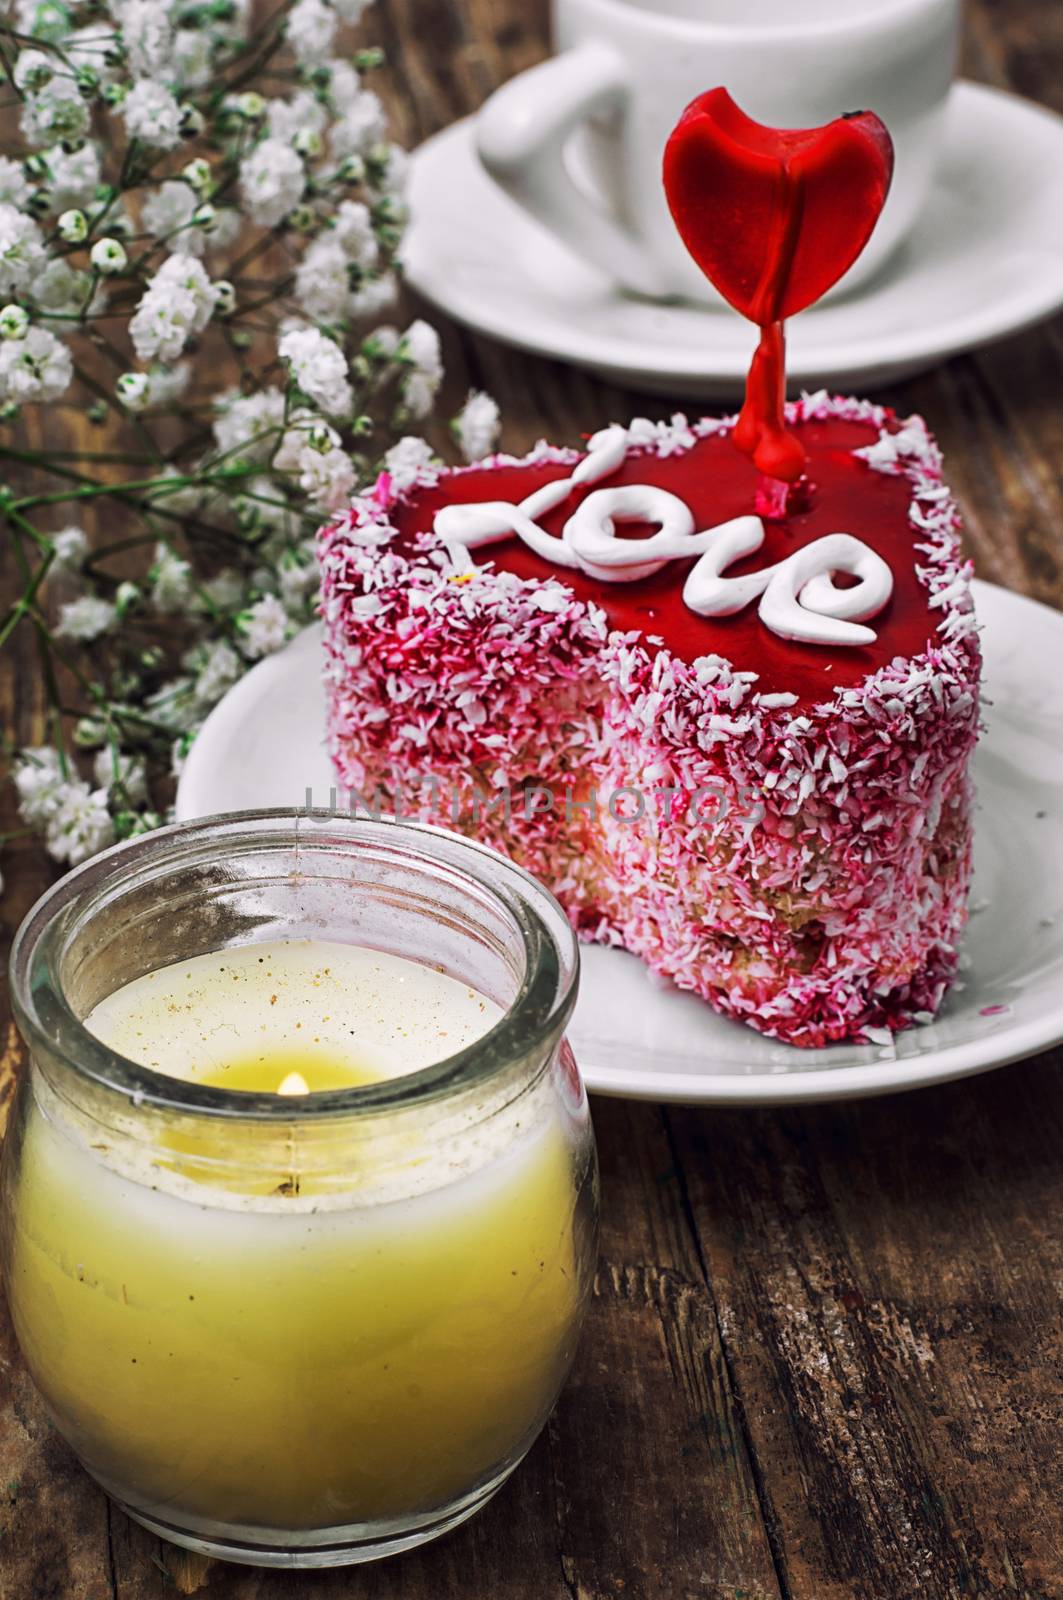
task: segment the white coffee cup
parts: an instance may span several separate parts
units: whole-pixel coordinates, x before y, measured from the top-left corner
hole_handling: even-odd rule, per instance
[[[956,64],[961,0],[554,0],[555,55],[507,83],[488,99],[477,118],[476,143],[485,167],[515,201],[574,250],[630,290],[654,297],[719,300],[682,245],[668,211],[660,176],[665,140],[687,104],[705,90],[722,84],[746,114],[775,127],[816,127],[849,110],[872,109],[884,120],[894,140],[897,162],[891,191],[871,243],[843,281],[849,287],[872,274],[905,238],[927,199],[942,144],[945,111]]]

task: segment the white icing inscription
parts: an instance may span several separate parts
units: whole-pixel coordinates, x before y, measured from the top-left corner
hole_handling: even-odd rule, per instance
[[[889,565],[864,542],[842,531],[821,537],[774,564],[744,576],[724,577],[725,568],[762,548],[766,533],[761,518],[749,514],[699,532],[689,506],[677,496],[658,487],[636,484],[597,489],[588,494],[555,537],[535,520],[565,502],[575,486],[595,484],[618,470],[629,445],[625,428],[611,426],[592,437],[588,453],[568,477],[549,482],[516,505],[501,501],[449,505],[435,514],[434,531],[444,541],[472,549],[515,535],[542,558],[564,568],[580,570],[602,582],[635,582],[652,575],[673,560],[698,557],[683,586],[683,600],[692,611],[703,616],[731,615],[759,598],[758,615],[768,629],[789,640],[844,646],[871,644],[877,635],[862,623],[879,613],[891,597],[894,579]],[[657,531],[641,539],[618,539],[618,523],[649,523]],[[858,580],[842,589],[832,579],[841,572]]]

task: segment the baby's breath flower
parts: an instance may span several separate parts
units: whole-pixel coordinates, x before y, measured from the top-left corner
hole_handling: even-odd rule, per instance
[[[295,135],[291,142],[298,153],[305,159],[315,159],[322,154],[323,146],[320,134],[312,128],[301,128]]]
[[[119,42],[116,30],[106,17],[100,17],[71,32],[67,32],[62,42],[65,54],[84,81],[94,75],[99,83],[108,84],[115,78],[119,59]]]
[[[297,205],[304,192],[306,177],[303,161],[292,147],[276,138],[270,137],[261,142],[241,164],[240,177],[242,195],[254,222],[266,227],[276,226]]]
[[[351,295],[349,302],[349,312],[352,317],[359,320],[372,318],[388,310],[394,303],[398,295],[398,284],[393,274],[385,273],[378,277],[366,279]]]
[[[122,103],[119,109],[129,135],[156,149],[171,149],[178,144],[182,135],[182,109],[172,92],[156,80],[146,78],[138,82]]]
[[[240,659],[225,641],[217,641],[202,650],[191,663],[198,668],[192,692],[194,702],[201,712],[209,710],[238,679],[242,671]]]
[[[251,659],[258,659],[281,648],[288,638],[288,617],[282,602],[274,595],[265,595],[254,603],[240,619],[244,653]]]
[[[410,169],[409,153],[396,144],[390,144],[387,149],[387,160],[383,178],[382,186],[387,193],[398,196],[403,195],[407,189]]]
[[[236,241],[244,224],[242,215],[236,207],[221,207],[215,209],[214,223],[207,238],[207,249],[211,251],[223,251]]]
[[[337,59],[327,64],[328,84],[328,94],[332,105],[342,111],[348,108],[364,92],[361,74],[349,60]]]
[[[0,397],[22,404],[36,401],[47,402],[58,398],[69,386],[73,373],[72,357],[66,346],[47,330],[32,326],[23,339],[0,343]]]
[[[100,159],[96,144],[87,142],[79,148],[70,151],[57,144],[44,152],[48,173],[48,187],[53,209],[60,210],[71,207],[86,208],[91,205],[101,179]]]
[[[51,82],[54,76],[53,58],[46,52],[30,48],[22,51],[16,62],[13,74],[13,81],[16,87],[26,93],[39,93]]]
[[[491,453],[497,442],[501,424],[500,412],[497,404],[490,395],[477,391],[471,391],[464,407],[454,423],[454,431],[465,460],[471,463],[479,460]]]
[[[137,803],[146,800],[148,795],[146,771],[143,759],[108,748],[99,751],[93,763],[93,775],[100,790],[105,791],[120,789],[127,801]]]
[[[214,287],[201,263],[186,252],[170,256],[151,280],[130,322],[129,329],[137,355],[142,361],[157,357],[171,363],[179,356],[189,337],[205,328],[213,311],[216,297]]]
[[[93,312],[100,310],[106,302],[106,291],[102,284],[94,282],[90,274],[73,266],[67,258],[54,256],[32,281],[28,291],[37,306],[48,311],[79,315],[83,310]]]
[[[79,139],[88,131],[90,117],[89,107],[81,95],[74,77],[68,72],[61,75],[55,75],[37,92],[27,92],[23,104],[20,127],[28,143],[35,146],[47,145],[56,141]]]
[[[372,268],[376,264],[379,254],[379,246],[375,234],[369,208],[362,202],[348,199],[341,202],[335,213],[333,233],[349,260],[366,269]]]
[[[120,375],[115,386],[117,395],[124,405],[133,411],[139,411],[148,404],[149,386],[148,374],[142,372],[127,372]]]
[[[178,130],[181,137],[187,139],[193,139],[203,134],[206,129],[206,120],[199,108],[193,105],[187,104],[181,107]]]
[[[307,250],[296,272],[296,296],[301,308],[312,316],[328,321],[341,317],[349,297],[350,287],[347,255],[338,239],[325,235],[313,241]]]
[[[69,209],[61,213],[58,219],[58,230],[61,238],[68,243],[81,243],[88,237],[88,222],[83,211],[79,209]]]
[[[39,826],[45,822],[54,808],[57,794],[64,781],[58,751],[49,747],[33,747],[20,752],[14,766],[13,777],[19,800],[19,811],[23,820],[31,826]]]
[[[0,156],[0,203],[10,204],[18,209],[24,208],[29,200],[32,190],[22,163],[5,156]]]
[[[320,576],[313,545],[302,550],[292,552],[281,564],[278,574],[278,584],[280,598],[290,616],[300,616],[305,614],[308,600],[315,594],[319,585]]]
[[[299,408],[291,413],[288,419],[288,426],[271,463],[278,471],[290,473],[299,471],[301,452],[308,447],[322,454],[341,445],[340,433],[316,413],[307,408]]]
[[[83,530],[75,525],[69,525],[52,536],[53,554],[52,573],[60,572],[68,574],[78,568],[88,552],[88,540]]]
[[[405,436],[387,451],[384,459],[386,468],[391,477],[394,489],[398,490],[408,487],[415,481],[421,471],[431,465],[435,458],[430,445],[425,440],[415,436]]]
[[[339,20],[336,10],[324,0],[297,0],[288,17],[287,31],[295,56],[302,65],[316,65],[326,60],[331,50]]]
[[[432,464],[431,448],[411,435],[388,452],[389,406],[397,418],[425,414],[442,375],[438,338],[425,322],[362,342],[352,319],[378,322],[398,289],[391,267],[402,234],[404,158],[388,146],[382,105],[360,78],[377,63],[374,51],[333,59],[340,23],[358,21],[367,0],[293,0],[285,23],[299,83],[283,96],[259,92],[282,82],[282,72],[258,72],[257,39],[246,52],[251,0],[13,0],[15,75],[23,102],[21,159],[0,155],[0,419],[12,421],[28,403],[52,401],[77,380],[76,404],[99,432],[99,449],[127,462],[143,513],[130,545],[155,545],[154,556],[119,581],[96,571],[85,532],[73,523],[53,533],[43,508],[39,535],[58,593],[40,592],[59,612],[48,639],[88,648],[77,665],[88,691],[66,725],[72,759],[23,751],[13,773],[23,811],[58,860],[72,862],[161,822],[147,776],[181,762],[201,721],[254,661],[277,650],[311,616],[320,584],[312,529],[347,503],[361,475],[378,471],[381,455],[400,484]],[[139,368],[116,378],[117,406],[86,393],[80,364],[106,308],[105,337],[134,350]],[[466,453],[494,436],[489,400],[472,396],[455,428]],[[143,632],[167,614],[179,620],[188,641],[179,674],[162,681],[174,628]],[[285,261],[265,252],[263,231],[282,227]],[[121,494],[123,472],[107,469],[99,490]],[[180,140],[203,133],[202,157],[179,149]],[[48,477],[45,497],[57,502],[68,481]],[[205,448],[200,432],[213,402],[213,439]],[[278,370],[278,356],[288,367],[284,386],[260,377]],[[134,748],[115,742],[125,727],[136,728]],[[246,282],[233,267],[251,249]],[[151,410],[150,430],[131,414]],[[159,463],[149,431],[167,451]]]
[[[9,304],[0,309],[0,338],[7,340],[20,340],[24,337],[29,327],[29,316],[21,306],[14,304]]]
[[[178,613],[186,608],[193,592],[192,571],[189,563],[177,555],[166,544],[158,544],[155,551],[155,561],[151,573],[151,598],[156,610],[165,614]]]
[[[154,77],[168,65],[173,42],[172,31],[165,8],[154,0],[124,0],[120,12],[122,35],[130,67],[135,78]]]
[[[328,513],[337,511],[349,501],[356,479],[354,464],[344,450],[334,447],[323,453],[308,444],[299,454],[299,485],[315,508]]]
[[[347,362],[343,352],[334,341],[312,328],[290,330],[280,339],[279,350],[280,357],[289,363],[294,380],[304,394],[327,413],[336,416],[350,412],[353,402],[353,392],[347,376]]]
[[[381,324],[365,336],[362,345],[363,353],[374,361],[389,360],[396,355],[402,342],[402,336],[397,328],[389,324]]]
[[[203,27],[178,27],[174,36],[171,59],[173,77],[176,84],[185,89],[201,88],[210,82],[214,61],[213,46],[210,31]]]
[[[352,155],[363,156],[386,136],[386,120],[382,105],[377,95],[371,91],[362,90],[355,95],[344,108],[341,118],[333,125],[330,136],[330,149],[334,158],[339,160]]]
[[[148,374],[148,387],[149,403],[155,407],[164,407],[182,395],[187,388],[192,375],[190,366],[184,362],[173,365],[153,365]]]
[[[81,779],[59,785],[45,829],[45,846],[56,861],[74,866],[96,854],[114,841],[114,825],[107,806],[107,795],[104,789],[93,790]]]
[[[327,120],[327,110],[309,90],[300,90],[288,99],[273,98],[267,103],[266,119],[269,136],[286,144],[293,144],[301,133],[309,133],[321,136]]]
[[[79,642],[91,642],[107,632],[116,618],[116,606],[101,597],[86,595],[61,606],[56,632],[59,637]]]
[[[128,263],[128,257],[125,248],[118,239],[111,237],[104,237],[95,242],[90,252],[90,262],[102,275],[114,275],[123,271]]]
[[[199,157],[187,163],[181,170],[181,176],[196,192],[201,194],[209,190],[213,184],[213,175],[210,163],[203,158]]]
[[[430,412],[443,375],[439,335],[433,327],[422,319],[417,319],[406,331],[399,351],[411,364],[402,386],[403,399],[411,417],[422,418]]]
[[[201,255],[204,245],[203,236],[191,225],[198,203],[197,195],[187,183],[168,179],[147,196],[143,203],[141,216],[144,228],[158,239],[165,240],[176,234],[178,247],[189,254]]]
[[[0,206],[0,294],[26,287],[45,259],[45,251],[39,227],[32,217],[19,212],[15,207],[3,202]]]
[[[230,393],[220,396],[217,403],[219,413],[212,425],[218,452],[227,456],[236,455],[245,460],[261,460],[270,453],[277,440],[284,416],[284,394],[270,386],[248,397]]]

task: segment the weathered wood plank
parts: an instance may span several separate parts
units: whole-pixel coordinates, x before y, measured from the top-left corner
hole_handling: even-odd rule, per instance
[[[164,1547],[107,1506],[49,1428],[3,1324],[0,1349],[0,1600],[153,1600],[198,1592],[219,1600],[482,1600],[760,1600],[912,1600],[997,1595],[1036,1600],[1063,1595],[1063,1534],[1058,1503],[1060,1203],[1058,1057],[992,1077],[870,1105],[753,1115],[599,1105],[605,1208],[602,1268],[579,1366],[543,1441],[486,1513],[439,1545],[376,1569],[304,1576],[227,1567]],[[927,414],[944,447],[968,517],[970,545],[982,574],[1063,604],[1060,461],[1063,457],[1063,321],[875,396]],[[493,86],[546,52],[546,0],[378,0],[367,25],[391,56],[384,86],[399,136],[412,143],[477,106]],[[456,406],[470,384],[489,389],[504,405],[507,448],[523,451],[541,434],[572,443],[604,419],[673,409],[447,326],[448,392]],[[971,0],[967,11],[966,70],[1063,108],[1063,10],[1046,0]],[[0,702],[22,741],[36,737],[37,677],[27,650],[17,663],[0,658]],[[7,888],[0,907],[5,937],[48,876],[44,862],[29,845],[4,851]],[[10,1043],[0,1081],[19,1055]]]
[[[1058,1446],[1063,1358],[1058,1289],[1063,1266],[1063,1222],[1059,1153],[1063,1139],[1057,1056],[995,1075],[882,1102],[757,1114],[675,1111],[670,1118],[759,1470],[769,1483],[787,1593],[797,1600],[881,1600],[882,1596],[951,1600],[960,1595],[1012,1595],[1044,1600],[1063,1591],[1063,1538],[1058,1507]]]

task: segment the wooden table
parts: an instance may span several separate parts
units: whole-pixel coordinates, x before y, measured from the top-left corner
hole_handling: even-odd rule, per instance
[[[594,1107],[603,1167],[604,1227],[596,1291],[577,1369],[545,1434],[522,1469],[481,1517],[435,1546],[378,1568],[293,1576],[213,1564],[160,1544],[107,1505],[47,1423],[5,1323],[0,1329],[0,1600],[162,1600],[176,1592],[226,1600],[362,1600],[966,1600],[1054,1600],[1063,1594],[1063,1522],[1060,1487],[1063,1096],[1059,1052],[978,1079],[859,1105],[758,1112],[673,1109],[601,1101]],[[946,451],[980,575],[1063,605],[1063,320],[874,396],[928,416]],[[544,8],[527,0],[380,0],[368,25],[390,55],[389,97],[399,134],[411,144],[476,106],[496,84],[545,53]],[[503,402],[507,447],[521,451],[543,432],[567,443],[606,420],[669,408],[446,327],[452,398],[475,382]],[[975,0],[967,13],[966,72],[1063,108],[1063,7],[1055,0]],[[8,937],[49,872],[39,851],[26,844],[4,852],[3,932]],[[4,661],[0,701],[21,742],[33,738],[38,708],[33,661]],[[21,1048],[4,1012],[1,1082],[18,1068]]]

